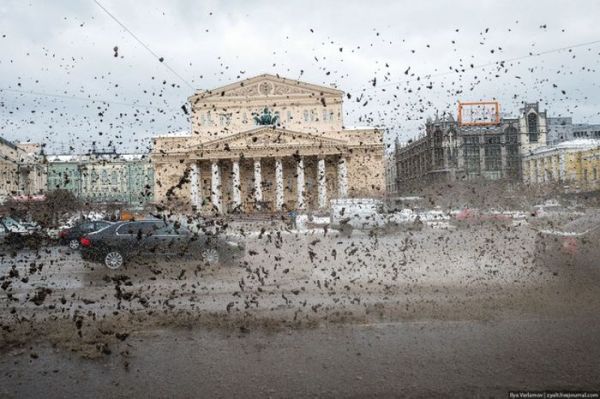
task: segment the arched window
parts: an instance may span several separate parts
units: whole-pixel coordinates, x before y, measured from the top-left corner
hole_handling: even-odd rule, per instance
[[[537,115],[533,112],[528,115],[527,119],[528,125],[529,141],[532,142],[537,142],[538,140],[538,126]]]

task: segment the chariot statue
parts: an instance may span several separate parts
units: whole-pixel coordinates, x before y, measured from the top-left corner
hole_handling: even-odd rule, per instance
[[[264,108],[263,113],[261,114],[254,114],[253,118],[257,125],[276,125],[279,120],[279,116],[276,112],[274,116],[271,111],[267,108]]]

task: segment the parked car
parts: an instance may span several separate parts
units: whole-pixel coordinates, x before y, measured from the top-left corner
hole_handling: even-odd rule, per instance
[[[102,229],[112,224],[111,222],[107,221],[93,221],[87,220],[81,222],[70,228],[66,228],[60,231],[58,235],[59,241],[62,245],[68,245],[70,249],[77,250],[80,246],[80,238],[86,235],[91,233]]]
[[[128,261],[140,257],[185,257],[202,259],[210,264],[226,263],[242,256],[245,252],[243,244],[218,236],[194,233],[177,223],[168,223],[161,220],[146,220],[140,221],[117,222],[101,230],[86,235],[80,239],[82,259],[100,262],[110,269],[119,269]]]
[[[68,215],[64,215],[59,221],[58,225],[50,226],[45,229],[45,234],[51,239],[56,240],[60,240],[60,233],[64,230],[70,229],[83,221],[100,221],[105,220],[106,215],[96,212],[88,212],[87,214],[80,212],[76,212],[78,213]]]
[[[535,259],[537,264],[548,268],[555,274],[568,270],[580,269],[588,266],[600,271],[600,213],[580,217],[557,228],[539,230],[536,239],[536,248]]]
[[[9,216],[5,216],[0,218],[0,224],[3,228],[6,233],[28,234],[33,231],[33,229],[21,223],[14,218]]]
[[[331,200],[330,222],[330,226],[339,231],[344,235],[350,236],[353,230],[373,230],[386,227],[390,222],[390,216],[382,211],[384,207],[382,201],[368,198],[357,198],[355,199],[341,199]]]
[[[41,235],[38,231],[36,224],[24,224],[10,216],[0,217],[0,242],[11,247],[20,248],[24,247],[25,245],[34,246],[39,245],[41,241]]]

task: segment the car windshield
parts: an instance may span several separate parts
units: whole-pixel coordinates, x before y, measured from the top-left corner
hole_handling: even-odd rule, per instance
[[[600,0],[405,1],[381,0],[204,0],[1,0],[0,11],[0,398],[600,398]]]

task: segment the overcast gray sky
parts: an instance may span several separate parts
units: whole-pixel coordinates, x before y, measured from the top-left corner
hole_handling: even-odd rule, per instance
[[[375,125],[390,128],[388,143],[397,135],[404,140],[417,134],[425,118],[438,110],[456,112],[457,102],[497,98],[503,112],[515,115],[522,101],[540,101],[552,116],[573,116],[576,122],[600,122],[600,29],[596,20],[600,12],[600,1],[460,1],[218,1],[98,0],[107,9],[165,61],[161,64],[93,1],[2,0],[0,8],[0,135],[10,140],[45,142],[52,153],[73,147],[78,151],[89,149],[94,139],[102,147],[112,142],[122,151],[142,151],[151,135],[189,129],[189,122],[180,108],[193,91],[190,87],[207,89],[266,72],[324,85],[334,84],[351,95],[345,106],[345,125],[352,126]],[[528,55],[595,41],[599,42],[537,56]],[[499,66],[495,62],[523,57]],[[165,64],[182,76],[184,81],[170,71]],[[31,92],[56,95],[52,96],[26,94]]]

